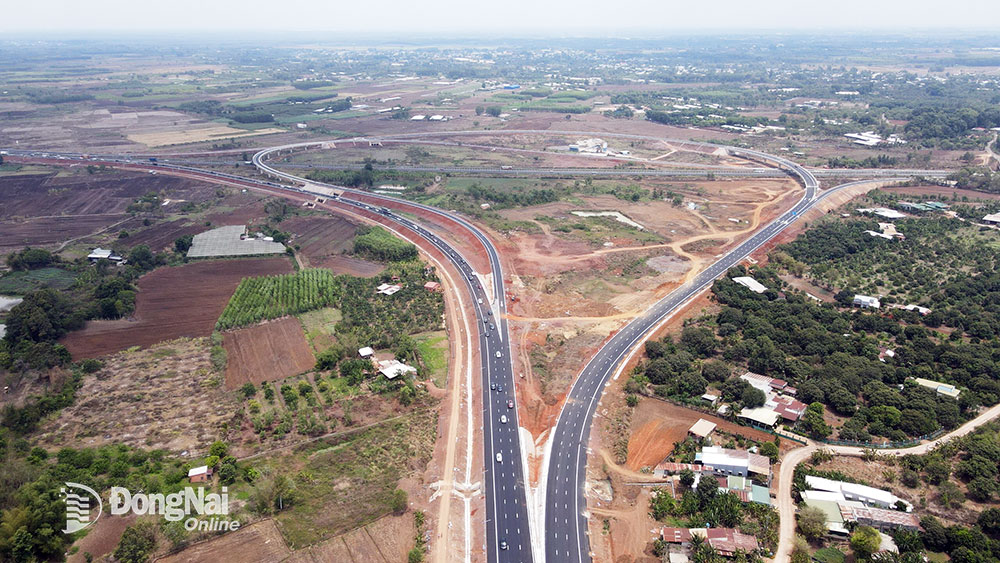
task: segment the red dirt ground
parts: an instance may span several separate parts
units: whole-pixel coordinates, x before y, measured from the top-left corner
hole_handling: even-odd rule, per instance
[[[281,223],[281,229],[294,233],[293,243],[298,244],[300,253],[311,261],[318,258],[341,253],[351,247],[353,237],[358,226],[340,216],[318,215],[316,216],[294,217]]]
[[[198,262],[176,267],[160,268],[139,279],[135,315],[129,319],[109,321],[91,321],[81,330],[70,333],[62,341],[75,359],[101,356],[135,346],[148,346],[157,342],[183,337],[207,336],[211,333],[218,318],[239,282],[245,277],[288,273],[293,270],[288,258],[268,258],[266,259],[218,260]]]
[[[226,560],[233,561],[253,561],[275,563],[285,560],[292,553],[285,543],[273,520],[268,519],[250,525],[235,532],[227,533],[213,539],[191,545],[179,553],[156,559],[156,561],[164,563],[189,563]]]
[[[744,426],[713,416],[656,399],[642,398],[632,421],[632,432],[629,442],[629,449],[626,467],[635,471],[647,466],[654,466],[663,460],[672,450],[675,443],[684,439],[689,428],[701,418],[717,424],[717,429],[734,434],[739,434],[758,441],[773,441],[774,437],[770,434]]]
[[[21,249],[26,246],[35,246],[55,244],[77,237],[97,232],[111,225],[123,221],[129,217],[124,214],[96,214],[92,215],[60,216],[33,218],[22,221],[5,220],[0,225],[0,248],[8,251]]]
[[[384,265],[349,256],[341,255],[333,255],[322,258],[318,261],[310,263],[313,267],[329,268],[334,274],[346,274],[361,277],[372,277],[379,274],[385,269]]]
[[[972,190],[952,188],[941,186],[914,186],[910,187],[904,187],[884,188],[884,191],[891,193],[912,195],[917,197],[938,196],[943,196],[949,198],[956,196],[960,199],[965,196],[970,200],[996,200],[1000,199],[1000,194],[990,193],[986,193]]]
[[[228,355],[225,378],[227,388],[234,389],[247,382],[257,383],[285,378],[305,372],[314,366],[315,360],[303,332],[301,323],[296,318],[288,317],[279,320],[225,333],[223,345]]]

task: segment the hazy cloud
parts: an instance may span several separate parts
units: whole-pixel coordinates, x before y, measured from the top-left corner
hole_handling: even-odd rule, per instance
[[[7,2],[0,12],[0,32],[59,31],[80,32],[161,30],[166,31],[236,31],[245,30],[359,32],[373,34],[407,32],[418,34],[446,33],[462,35],[489,32],[495,34],[615,34],[715,30],[899,29],[992,28],[1000,27],[1000,3],[993,0],[914,1],[892,0],[841,0],[834,2],[810,2],[802,0],[718,0],[707,2],[664,0],[635,0],[628,2],[584,0],[510,0],[503,2],[452,0],[384,0],[373,2],[334,0],[175,0],[164,2],[111,0],[41,0],[24,2]]]

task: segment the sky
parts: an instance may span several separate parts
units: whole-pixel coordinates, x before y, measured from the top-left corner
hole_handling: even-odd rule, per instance
[[[587,0],[375,0],[165,0],[7,0],[0,9],[0,38],[36,32],[57,32],[67,36],[109,32],[244,32],[266,30],[277,32],[336,32],[346,34],[387,35],[402,33],[468,36],[483,33],[508,36],[533,35],[653,36],[670,33],[725,30],[746,31],[1000,29],[1000,2],[994,0],[830,0],[823,2],[811,0],[630,0],[623,2]]]

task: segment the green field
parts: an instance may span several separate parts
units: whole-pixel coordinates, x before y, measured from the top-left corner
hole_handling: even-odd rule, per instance
[[[279,527],[289,546],[295,549],[312,544],[369,523],[391,512],[391,497],[401,478],[422,469],[430,459],[437,430],[436,412],[425,410],[352,434],[334,436],[311,444],[294,452],[269,458],[263,464],[276,473],[299,470],[294,479],[296,488],[294,505],[276,516]]]
[[[435,331],[414,336],[421,359],[437,387],[443,389],[447,385],[448,367],[448,343],[446,331]]]
[[[24,295],[38,289],[45,287],[62,290],[67,289],[72,286],[76,278],[74,273],[58,268],[45,268],[36,270],[11,272],[0,278],[0,294],[11,295]]]
[[[342,320],[342,314],[338,309],[330,307],[300,314],[299,318],[302,323],[306,337],[316,353],[324,351],[333,343],[336,324]]]

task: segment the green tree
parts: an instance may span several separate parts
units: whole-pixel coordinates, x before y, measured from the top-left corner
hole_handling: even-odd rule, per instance
[[[144,563],[149,560],[156,547],[156,538],[154,526],[151,522],[141,522],[135,525],[127,527],[122,536],[120,541],[113,554],[116,560],[125,563]]]
[[[823,537],[827,532],[827,521],[825,513],[819,508],[811,506],[806,506],[798,512],[798,526],[800,531],[807,540],[811,541],[815,541]]]
[[[850,547],[855,556],[856,560],[862,561],[870,559],[871,555],[880,549],[881,542],[881,538],[878,532],[873,528],[869,526],[858,526],[850,537]]]
[[[221,458],[225,456],[228,451],[228,447],[226,443],[222,441],[214,441],[210,446],[209,451],[209,455],[214,456]]]
[[[397,514],[401,514],[406,511],[408,504],[408,496],[405,490],[400,489],[396,489],[392,494],[390,505],[392,511]]]
[[[682,485],[686,488],[690,489],[693,485],[695,481],[695,476],[694,472],[690,469],[685,469],[680,472],[679,476],[679,480]]]
[[[176,252],[182,254],[187,252],[190,248],[192,244],[193,240],[193,235],[187,234],[189,235],[184,235],[176,239],[174,243],[174,247]]]
[[[671,494],[668,492],[658,488],[654,488],[650,496],[650,516],[657,520],[662,520],[674,512],[676,508],[676,503]]]

